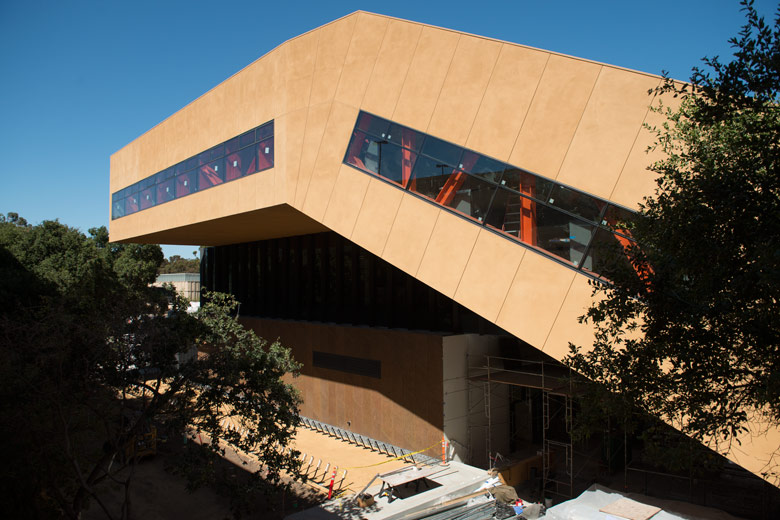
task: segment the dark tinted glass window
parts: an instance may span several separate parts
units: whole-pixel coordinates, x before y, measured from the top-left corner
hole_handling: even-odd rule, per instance
[[[607,208],[602,219],[601,224],[608,227],[612,230],[631,237],[631,231],[630,231],[632,224],[637,217],[637,214],[626,209],[610,204]]]
[[[390,128],[386,139],[393,143],[415,151],[419,151],[423,145],[425,135],[412,129],[393,123]]]
[[[142,210],[226,181],[258,171],[258,166],[261,170],[273,167],[274,146],[273,135],[273,120],[271,122],[211,148],[175,165],[139,181],[112,194],[112,219],[132,212]],[[266,137],[259,146],[253,144],[256,135]],[[244,144],[249,143],[245,150],[238,151],[243,139]],[[128,202],[130,194],[138,195]],[[229,156],[229,161],[225,161],[225,155]]]
[[[541,248],[550,253],[577,266],[581,264],[586,248],[595,231],[595,226],[540,203],[535,203],[536,246]]]
[[[605,202],[588,195],[564,186],[556,185],[548,197],[548,203],[555,206],[575,214],[593,222],[599,222],[602,209],[606,206]]]
[[[226,180],[233,180],[257,171],[256,147],[247,147],[238,152],[228,156],[226,162]]]
[[[225,154],[225,148],[224,144],[221,144],[214,147],[209,151],[209,155],[210,159],[208,160],[214,160],[223,157]]]
[[[155,180],[158,184],[163,181],[172,178],[174,175],[174,167],[171,167],[156,174],[155,176]]]
[[[356,131],[347,152],[346,162],[364,170],[395,180],[400,180],[401,156],[399,147],[393,145],[385,140],[380,140],[362,132]],[[380,159],[382,164],[380,167]]]
[[[451,166],[459,167],[462,149],[452,144],[427,135],[421,152],[433,158],[440,163],[445,163]]]
[[[160,204],[175,199],[175,180],[172,178],[157,185],[157,203]]]
[[[112,218],[115,219],[121,217],[125,215],[125,203],[124,198],[114,201],[112,209]]]
[[[417,154],[409,150],[404,149],[390,143],[376,143],[379,163],[377,174],[394,182],[405,187],[411,177],[412,170],[416,161]]]
[[[211,151],[209,150],[201,153],[197,156],[198,160],[198,164],[201,165],[208,163],[211,159]]]
[[[255,143],[255,131],[254,130],[247,132],[239,137],[239,146],[242,148],[251,144]]]
[[[423,156],[419,156],[414,167],[412,180],[409,185],[409,189],[435,201],[450,178],[453,177],[452,184],[459,175],[466,175],[458,170],[454,169],[446,164],[439,163],[434,159]]]
[[[536,202],[532,199],[523,196],[516,192],[499,187],[495,190],[495,194],[485,223],[491,227],[517,238],[530,245],[536,245],[537,224],[536,219]]]
[[[631,261],[631,250],[635,246],[635,242],[625,237],[617,235],[603,229],[598,229],[596,232],[588,253],[588,257],[583,261],[582,268],[591,272],[601,274],[609,278],[611,274],[617,271],[630,272],[634,271]]]
[[[132,194],[125,198],[125,214],[128,215],[137,212],[139,209],[139,202],[137,194]]]
[[[257,149],[257,157],[258,165],[257,170],[260,171],[274,167],[274,139],[270,138],[258,144]]]
[[[520,169],[509,167],[505,171],[501,179],[501,185],[539,200],[546,201],[551,190],[554,185],[552,181],[542,178]]]
[[[155,205],[156,201],[156,191],[154,187],[148,188],[140,192],[139,198],[140,200],[140,210],[146,209]]]
[[[570,264],[578,269],[590,270],[590,264],[601,262],[594,252],[585,258],[598,229],[602,229],[613,243],[631,239],[630,230],[622,224],[633,219],[634,213],[607,203],[603,200],[477,153],[375,116],[360,113],[344,161],[366,172],[379,175],[436,203],[473,219]],[[600,242],[609,243],[609,240],[599,238]]]
[[[366,134],[362,131],[354,130],[345,157],[344,162],[366,171],[369,168],[366,166],[364,156],[366,152],[368,141]]]
[[[186,161],[183,161],[174,166],[176,176],[177,175],[183,173],[187,171],[187,168]]]
[[[199,168],[198,190],[201,190],[220,184],[225,181],[225,163],[224,159],[220,159],[220,160],[212,162]]]
[[[234,152],[238,150],[239,148],[239,138],[237,137],[230,140],[225,143],[225,154],[229,154]]]
[[[139,191],[145,190],[146,189],[155,185],[155,176],[151,176],[145,179],[144,179],[138,183],[139,187]]]
[[[273,135],[273,123],[263,125],[256,130],[256,140],[261,141]]]
[[[469,174],[458,172],[449,179],[438,199],[439,203],[469,217],[481,222],[485,219],[496,186],[495,186]]]
[[[506,166],[505,164],[501,162],[471,151],[465,151],[461,160],[463,170],[491,182],[498,183]]]
[[[388,120],[366,113],[361,113],[357,123],[357,128],[363,131],[381,139],[386,139],[390,123]]]
[[[175,179],[176,183],[176,197],[182,197],[197,191],[197,171],[192,171],[177,176]]]

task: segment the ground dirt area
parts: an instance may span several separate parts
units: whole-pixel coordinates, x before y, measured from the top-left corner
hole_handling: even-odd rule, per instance
[[[306,462],[313,458],[312,465],[304,464],[304,471],[310,480],[308,484],[294,483],[294,494],[287,493],[258,499],[253,512],[240,518],[276,520],[314,505],[325,499],[333,467],[338,467],[334,488],[334,496],[351,494],[361,490],[376,474],[394,470],[408,463],[312,430],[300,427],[295,438],[295,448],[306,455]],[[136,464],[130,488],[130,519],[157,520],[218,520],[233,517],[228,499],[220,496],[207,486],[192,492],[187,491],[185,479],[173,473],[178,446],[172,443],[162,447],[157,455],[143,459]],[[260,464],[250,456],[228,451],[220,467],[240,479],[248,471],[256,471]],[[124,494],[124,487],[103,483],[100,496],[114,518],[120,518]],[[108,518],[102,508],[94,501],[82,517],[86,520],[95,520]],[[328,464],[330,469],[326,476],[325,468]]]
[[[210,487],[202,487],[193,492],[186,490],[186,479],[173,473],[176,453],[164,450],[155,456],[146,458],[136,463],[129,493],[130,511],[129,520],[216,520],[233,518],[228,498],[219,495]],[[318,494],[306,485],[295,483],[294,488],[295,494],[282,493],[266,498],[260,497],[254,505],[253,513],[239,518],[276,520],[316,504],[319,500]],[[113,518],[121,518],[121,507],[124,496],[124,488],[118,485],[102,484],[101,498],[107,506]],[[241,465],[237,465],[229,459],[236,459],[234,455],[221,461],[222,468],[240,479],[247,470]],[[83,516],[84,520],[101,520],[108,517],[101,507],[93,501]]]

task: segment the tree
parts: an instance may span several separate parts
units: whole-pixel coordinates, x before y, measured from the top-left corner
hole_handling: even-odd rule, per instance
[[[617,262],[607,275],[610,283],[594,283],[594,292],[600,299],[589,308],[583,320],[596,324],[596,339],[591,349],[572,347],[567,362],[611,395],[609,405],[629,404],[664,419],[685,434],[726,454],[753,419],[775,427],[780,423],[780,181],[780,153],[780,9],[773,26],[757,15],[752,0],[742,1],[747,21],[738,36],[729,41],[735,50],[733,60],[725,64],[717,57],[703,60],[707,69],[694,69],[689,85],[668,80],[656,93],[680,98],[679,110],[663,109],[669,122],[654,131],[666,157],[649,168],[658,175],[655,195],[645,199],[637,220],[620,224],[641,244],[630,251],[631,267]],[[766,467],[766,478],[776,468]]]
[[[207,440],[202,447],[190,442],[190,473],[215,477],[202,470],[210,461],[202,452],[220,454],[228,445],[259,456],[267,471],[251,480],[255,489],[279,487],[283,471],[295,477],[299,465],[295,452],[285,451],[298,422],[299,395],[282,377],[299,369],[287,350],[277,343],[270,345],[240,326],[235,316],[236,302],[226,295],[212,294],[199,315],[187,314],[187,302],[164,289],[150,287],[163,256],[159,246],[110,245],[105,228],[90,229],[91,237],[52,220],[33,227],[17,216],[0,220],[0,376],[4,380],[0,392],[0,432],[2,436],[0,484],[5,512],[20,518],[56,516],[75,518],[91,503],[110,516],[114,511],[100,499],[100,483],[111,481],[128,489],[132,482],[135,441],[153,426],[173,436],[185,434]],[[194,345],[209,344],[211,354],[183,361]],[[229,427],[228,420],[245,428],[241,435]],[[126,503],[121,516],[127,517],[130,503]]]
[[[186,259],[178,255],[173,255],[169,258],[164,260],[159,270],[159,274],[170,273],[200,273],[200,261],[198,258]]]

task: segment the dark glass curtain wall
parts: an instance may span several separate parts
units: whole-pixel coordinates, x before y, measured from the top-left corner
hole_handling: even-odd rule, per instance
[[[241,304],[240,315],[262,317],[459,333],[477,333],[506,334],[503,330],[386,262],[335,233],[329,232],[207,248],[204,252],[201,267],[202,288],[234,294]]]

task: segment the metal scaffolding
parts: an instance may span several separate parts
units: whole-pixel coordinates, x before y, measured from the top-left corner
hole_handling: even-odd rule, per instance
[[[572,388],[572,372],[561,364],[542,361],[516,359],[498,356],[485,355],[485,365],[470,368],[469,380],[473,383],[484,383],[485,413],[487,417],[487,434],[486,445],[488,460],[492,461],[496,459],[493,449],[491,432],[494,424],[491,402],[491,384],[500,384],[542,390],[542,471],[541,490],[544,495],[555,494],[570,498],[575,493],[574,482],[577,475],[574,466],[574,449],[571,435],[573,415]],[[554,438],[552,430],[552,422],[563,420],[565,434],[563,438]]]

